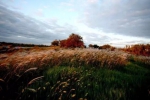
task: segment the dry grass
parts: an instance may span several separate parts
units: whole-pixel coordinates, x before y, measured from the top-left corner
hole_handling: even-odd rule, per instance
[[[0,54],[0,70],[1,72],[0,83],[4,84],[9,82],[7,93],[11,92],[10,96],[15,98],[14,94],[18,93],[17,98],[24,99],[24,100],[29,99],[36,98],[34,99],[48,98],[52,100],[57,99],[62,99],[66,100],[73,99],[77,100],[78,97],[80,100],[88,98],[89,100],[93,97],[98,99],[100,97],[105,100],[108,97],[115,100],[121,98],[125,99],[136,96],[133,94],[135,90],[135,94],[140,85],[143,86],[149,86],[149,84],[143,84],[150,78],[144,75],[150,75],[148,69],[143,65],[141,65],[145,67],[138,66],[138,64],[133,64],[137,61],[144,62],[149,64],[150,60],[149,57],[141,57],[143,56],[136,57],[128,54],[121,51],[115,51],[92,49],[73,49],[75,50],[68,49],[64,49],[56,48],[58,49],[40,48],[32,48],[34,49],[18,51],[11,54]],[[118,70],[109,70],[117,67],[122,67],[124,71]],[[7,69],[6,73],[1,69]],[[6,86],[4,86],[0,89],[5,89]],[[8,94],[4,97],[9,98]],[[116,88],[117,85],[121,88]],[[131,63],[126,63],[129,61]],[[132,89],[133,91],[129,91]]]
[[[37,48],[37,51],[36,49],[32,49],[28,51],[27,50],[25,51],[16,52],[10,55],[8,54],[2,54],[1,53],[0,58],[5,58],[0,60],[0,68],[11,69],[12,69],[17,72],[19,70],[24,70],[28,68],[34,67],[38,67],[39,68],[45,66],[53,67],[54,66],[64,65],[75,66],[79,67],[80,66],[87,65],[97,67],[104,67],[113,68],[117,66],[122,66],[126,64],[128,56],[129,56],[128,54],[120,51],[110,51],[104,50],[86,49],[77,49],[73,50],[67,49],[42,49],[42,50]]]
[[[133,56],[134,61],[143,63],[147,65],[150,65],[150,57],[144,56]]]
[[[29,85],[37,81],[42,79],[44,76],[39,76],[41,77],[37,77],[31,80],[28,84]]]

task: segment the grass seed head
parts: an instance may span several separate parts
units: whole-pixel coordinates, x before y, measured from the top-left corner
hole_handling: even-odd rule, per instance
[[[31,80],[28,84],[29,85],[43,78],[45,76],[41,76],[36,78],[35,78]]]

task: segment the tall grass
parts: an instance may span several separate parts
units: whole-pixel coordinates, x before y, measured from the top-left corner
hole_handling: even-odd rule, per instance
[[[98,68],[103,67],[107,67],[111,69],[115,68],[113,67],[118,67],[126,65],[128,54],[124,53],[120,51],[109,51],[103,50],[85,49],[66,50],[66,49],[64,50],[54,50],[38,51],[30,52],[32,51],[18,52],[14,53],[16,54],[10,55],[5,59],[1,60],[0,63],[0,68],[5,69],[11,69],[11,72],[13,69],[15,73],[17,73],[31,67],[36,67],[41,68],[46,67],[61,66],[65,65],[66,66],[72,66],[76,67],[83,66],[93,66]]]
[[[150,81],[150,77],[147,75],[150,75],[150,71],[146,68],[137,65],[133,63],[129,63],[121,70],[114,70],[103,68],[97,70],[97,68],[93,67],[82,67],[78,68],[74,67],[58,66],[60,67],[49,68],[44,74],[44,79],[40,82],[34,83],[26,88],[20,96],[21,99],[34,99],[38,100],[42,99],[47,100],[92,100],[134,100],[142,100],[140,99],[149,100],[148,96],[150,96],[149,92],[148,94],[149,88],[148,88]]]
[[[35,67],[36,68],[42,69],[42,70],[48,67],[61,66],[70,66],[76,67],[87,66],[99,68],[107,68],[112,69],[120,67],[122,67],[128,62],[130,55],[126,53],[119,51],[98,50],[94,49],[76,49],[72,50],[68,49],[63,49],[65,50],[60,49],[56,50],[52,49],[48,50],[49,49],[43,50],[39,50],[33,49],[35,50],[27,51],[17,52],[11,55],[6,55],[5,59],[0,60],[0,69],[2,73],[0,73],[3,79],[8,78],[15,74],[18,75],[22,73],[27,69]],[[143,61],[149,63],[150,59],[147,59]],[[144,58],[144,57],[141,59],[137,58],[142,62]],[[3,54],[1,55],[3,58],[4,54]],[[4,74],[7,73],[7,75]]]
[[[62,50],[34,50],[34,52],[30,51],[17,52],[12,55],[6,55],[5,59],[0,60],[0,99],[19,99],[24,100],[28,99],[33,100],[42,100],[40,99],[49,100],[131,100],[135,99],[138,100],[142,99],[147,100],[150,95],[148,92],[150,91],[149,87],[150,81],[150,71],[149,67],[144,67],[150,65],[150,59],[147,57],[135,56],[119,51],[111,51],[91,49],[77,49],[73,50],[67,49]],[[0,55],[0,57],[3,56],[5,55]]]
[[[144,56],[137,56],[131,55],[133,56],[129,59],[132,59],[136,62],[138,62],[146,65],[150,65],[150,57]]]

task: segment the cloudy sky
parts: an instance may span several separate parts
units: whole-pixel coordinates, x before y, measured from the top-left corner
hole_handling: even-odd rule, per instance
[[[72,33],[78,34],[83,37],[83,40],[86,45],[91,44],[96,44],[101,45],[106,44],[110,44],[114,46],[124,46],[128,44],[145,43],[150,43],[150,0],[0,0],[0,42],[4,41],[7,42],[30,43],[39,44],[46,44],[50,45],[51,42],[56,39],[65,39]]]

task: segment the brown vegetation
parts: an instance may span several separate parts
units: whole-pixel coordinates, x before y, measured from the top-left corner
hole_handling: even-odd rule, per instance
[[[52,49],[45,49],[41,50],[37,48],[37,49],[38,50],[34,49],[27,51],[25,50],[21,52],[22,51],[13,53],[15,54],[10,55],[6,54],[0,55],[0,58],[6,57],[5,58],[0,60],[0,69],[4,69],[8,70],[11,69],[11,71],[15,71],[15,73],[22,71],[27,68],[33,67],[37,67],[38,66],[39,68],[45,66],[58,66],[70,64],[68,66],[76,65],[77,66],[87,65],[87,66],[104,67],[108,66],[106,67],[112,68],[118,66],[122,66],[126,63],[128,56],[127,54],[120,51],[110,51],[89,49],[77,49],[73,50],[67,49],[69,50],[63,49],[58,50]]]
[[[68,48],[77,48],[75,47],[81,48],[82,47],[83,48],[84,47],[84,43],[83,42],[82,37],[77,34],[72,33],[67,39],[61,40],[60,41],[56,40],[52,41],[51,44],[51,45],[56,46],[58,46]]]
[[[126,48],[123,49],[123,50],[132,54],[138,55],[149,56],[150,56],[150,44],[138,44],[129,46],[127,44]]]

